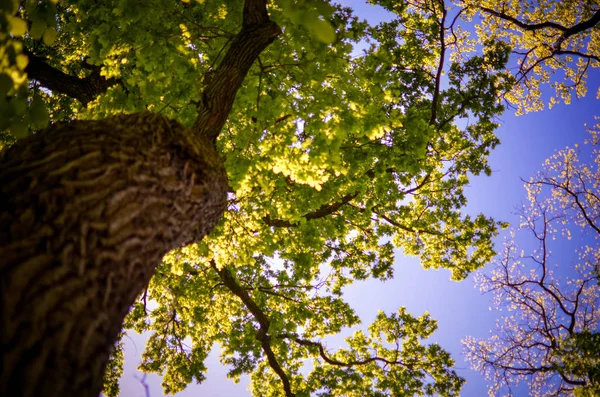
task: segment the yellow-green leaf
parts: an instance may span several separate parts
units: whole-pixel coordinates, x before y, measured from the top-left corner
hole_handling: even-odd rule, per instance
[[[46,29],[46,23],[43,19],[39,18],[33,20],[30,32],[30,34],[33,39],[37,40],[41,39]]]
[[[14,14],[17,10],[19,4],[19,0],[0,0],[0,11],[6,12],[8,14]]]
[[[320,19],[315,19],[312,23],[311,29],[317,39],[327,44],[333,43],[336,39],[336,33],[332,25],[327,21]]]
[[[9,19],[10,25],[11,27],[10,31],[12,35],[17,37],[21,37],[27,33],[27,25],[26,21],[21,18],[17,17],[12,17],[12,15]]]
[[[49,27],[44,31],[42,39],[43,39],[44,44],[48,45],[52,45],[54,42],[56,38],[57,34],[57,32],[55,28]]]
[[[19,70],[23,70],[27,67],[29,60],[29,58],[24,54],[18,54],[16,58],[16,63],[17,67]]]
[[[4,73],[0,74],[0,98],[4,98],[8,93],[13,86],[14,84],[12,78],[8,75]]]
[[[45,105],[42,100],[37,96],[32,102],[29,113],[31,120],[32,124],[36,127],[40,129],[46,127],[49,121],[49,115]]]
[[[10,131],[13,136],[18,139],[24,138],[28,135],[27,122],[26,122],[22,120],[15,120],[11,123],[10,127]]]

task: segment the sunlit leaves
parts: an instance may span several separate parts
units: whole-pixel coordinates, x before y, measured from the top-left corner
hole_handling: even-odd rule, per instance
[[[380,312],[369,328],[368,334],[358,331],[346,339],[348,347],[341,349],[335,353],[326,353],[325,357],[317,355],[313,362],[313,369],[308,377],[304,393],[312,392],[311,387],[315,388],[324,395],[341,396],[358,396],[368,391],[369,395],[388,396],[414,395],[418,394],[448,396],[456,395],[464,381],[448,368],[454,364],[449,355],[436,344],[426,345],[421,344],[421,339],[427,338],[436,328],[436,324],[427,314],[416,318],[407,313],[403,307],[391,315]],[[350,365],[361,361],[362,365]]]
[[[27,1],[20,5],[12,1],[5,1],[2,5],[0,11],[0,131],[8,130],[11,136],[3,137],[3,143],[8,143],[15,139],[26,137],[33,130],[41,129],[47,125],[49,120],[46,105],[38,96],[33,96],[28,92],[26,82],[26,69],[29,63],[29,58],[24,52],[23,40],[38,40],[43,38],[44,43],[51,44],[56,36],[56,6],[54,2],[48,1]]]
[[[110,357],[104,377],[104,387],[102,391],[102,394],[107,397],[117,397],[120,391],[119,384],[119,380],[123,374],[124,355],[122,337],[123,337],[123,333],[119,336],[119,340],[115,345]]]
[[[8,21],[10,28],[9,32],[14,36],[18,37],[22,37],[26,34],[28,30],[26,21],[19,17],[13,16],[7,16]]]
[[[336,33],[334,28],[328,20],[331,16],[334,9],[332,6],[325,2],[317,0],[298,2],[287,0],[280,0],[278,3],[281,8],[283,14],[296,25],[303,26],[317,39],[326,44],[332,44],[336,39]]]
[[[600,34],[597,2],[590,1],[578,2],[563,2],[550,0],[536,1],[525,1],[469,0],[457,3],[466,9],[463,15],[470,19],[476,14],[477,34],[481,42],[487,39],[501,40],[509,45],[513,49],[512,64],[517,64],[512,69],[517,82],[506,96],[506,99],[516,106],[519,112],[535,111],[544,107],[544,101],[541,94],[544,86],[550,86],[555,90],[549,101],[550,107],[559,102],[569,103],[573,96],[578,97],[586,95],[588,73],[600,66]]]

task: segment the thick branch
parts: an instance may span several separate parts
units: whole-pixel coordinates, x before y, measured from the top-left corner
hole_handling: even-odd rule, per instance
[[[198,115],[195,121],[193,129],[196,134],[207,137],[210,141],[215,142],[232,108],[236,94],[250,68],[261,52],[281,33],[281,29],[273,22],[268,17],[265,0],[246,0],[244,5],[243,26],[241,31],[237,34],[218,67],[213,71],[207,73],[204,78],[206,84],[198,105]]]
[[[569,28],[564,31],[563,36],[565,39],[571,36],[575,35],[593,27],[600,23],[600,11],[599,9],[592,17],[585,21],[579,23]]]
[[[280,334],[279,337],[292,340],[303,346],[312,347],[317,347],[320,355],[323,360],[329,364],[335,366],[350,367],[367,364],[373,362],[380,362],[389,365],[401,365],[412,370],[413,364],[403,362],[398,360],[392,361],[377,356],[368,358],[364,360],[355,360],[344,362],[329,357],[323,346],[320,342],[316,342],[306,339],[299,338],[295,335],[289,334]]]
[[[116,79],[108,79],[100,75],[100,67],[94,67],[91,74],[84,78],[79,78],[65,73],[51,66],[41,57],[25,49],[24,53],[29,57],[29,62],[25,70],[29,78],[38,82],[44,87],[54,92],[64,94],[81,102],[84,106],[101,94],[105,92],[108,88],[117,83]]]
[[[350,193],[346,195],[338,202],[333,203],[329,204],[325,204],[315,211],[304,215],[303,216],[307,221],[322,218],[330,215],[335,212],[344,205],[348,203],[356,197],[358,196],[358,192]],[[295,227],[299,225],[297,223],[293,223],[287,220],[275,219],[271,219],[268,215],[262,219],[268,226],[279,227]]]
[[[560,31],[562,33],[553,46],[555,50],[559,50],[563,42],[570,37],[592,28],[600,22],[600,10],[596,11],[593,16],[588,19],[570,27],[566,27],[558,23],[550,21],[541,22],[541,23],[530,24],[523,22],[518,19],[503,12],[496,11],[486,7],[480,7],[481,10],[492,15],[514,24],[524,31],[534,31],[548,28]]]
[[[437,111],[439,99],[441,79],[444,66],[445,54],[446,50],[445,35],[445,23],[447,12],[443,1],[441,2],[442,10],[442,17],[439,22],[440,36],[440,57],[435,79],[435,85],[433,94],[432,99],[432,110],[431,117],[429,123],[431,125],[435,124],[437,117]]]
[[[257,335],[257,339],[261,340],[261,345],[267,357],[268,362],[271,367],[277,374],[282,382],[285,394],[286,397],[293,397],[296,395],[292,392],[290,383],[288,378],[283,369],[279,364],[272,349],[271,350],[270,341],[268,335],[264,334],[264,339],[260,339],[262,334],[260,331]]]
[[[265,23],[265,22],[269,22],[269,18],[266,7],[266,0],[246,0],[244,4],[243,15],[243,28],[252,28],[252,26],[261,25]]]
[[[216,270],[224,285],[233,293],[240,298],[259,324],[260,328],[257,332],[256,339],[261,342],[261,346],[266,355],[270,366],[279,377],[281,379],[286,397],[294,397],[289,380],[283,369],[277,360],[270,344],[270,338],[268,334],[270,323],[266,315],[258,306],[241,286],[237,282],[230,271],[226,268],[219,269],[212,260],[210,265]]]
[[[267,317],[242,287],[238,283],[228,269],[224,267],[220,269],[216,266],[215,262],[211,260],[211,265],[215,271],[216,270],[224,285],[232,292],[241,299],[244,304],[250,311],[259,323],[261,330],[262,328],[266,333],[270,325],[270,323]]]
[[[534,24],[530,24],[520,21],[520,20],[505,13],[494,10],[487,7],[480,7],[481,10],[492,15],[502,19],[510,22],[516,25],[520,28],[527,31],[531,31],[540,30],[546,28],[550,28],[558,30],[564,32],[568,29],[561,24],[549,21]]]

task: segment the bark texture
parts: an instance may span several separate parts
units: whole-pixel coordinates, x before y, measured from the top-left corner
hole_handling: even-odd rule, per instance
[[[213,229],[225,209],[227,182],[222,160],[208,140],[197,136],[176,122],[149,112],[94,121],[81,121],[59,124],[21,141],[0,157],[0,396],[98,396],[102,387],[103,371],[128,309],[147,284],[163,255],[171,249],[201,238]]]

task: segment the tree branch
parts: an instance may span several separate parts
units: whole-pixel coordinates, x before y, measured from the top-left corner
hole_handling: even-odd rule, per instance
[[[41,85],[51,91],[63,94],[77,100],[85,106],[99,95],[105,92],[110,87],[119,82],[115,79],[108,79],[100,75],[100,67],[93,65],[91,74],[85,78],[81,78],[67,74],[51,66],[41,57],[26,49],[23,52],[29,57],[29,62],[25,70],[29,78],[36,81]]]
[[[597,10],[594,15],[587,20],[579,23],[565,30],[562,36],[564,40],[571,36],[578,34],[597,25],[600,21],[600,10]]]
[[[301,216],[308,221],[309,220],[317,219],[325,217],[333,213],[346,204],[358,196],[359,192],[351,193],[346,195],[338,202],[323,205],[318,209],[313,212]],[[298,223],[293,223],[287,220],[275,219],[271,219],[269,215],[268,215],[263,218],[263,220],[268,226],[279,227],[294,227],[298,226]]]
[[[447,12],[443,1],[441,1],[442,11],[442,17],[439,22],[440,36],[440,57],[436,73],[434,90],[432,98],[432,110],[429,125],[435,124],[437,117],[437,111],[439,99],[441,79],[444,66],[445,56],[446,51],[445,34],[445,23]]]
[[[283,369],[277,360],[270,344],[270,338],[268,331],[270,324],[268,317],[266,315],[251,298],[246,291],[235,279],[231,272],[225,267],[219,269],[216,265],[214,261],[210,261],[210,265],[216,271],[226,287],[234,294],[240,298],[244,304],[254,317],[259,324],[259,329],[256,334],[256,339],[261,342],[261,346],[267,357],[267,360],[270,366],[279,377],[282,383],[286,397],[294,397],[289,380]]]
[[[554,50],[559,51],[563,42],[570,37],[580,33],[597,25],[600,21],[600,10],[596,11],[590,18],[574,25],[570,27],[566,27],[558,23],[550,21],[532,24],[525,23],[516,18],[505,13],[494,10],[487,7],[480,7],[481,10],[492,15],[514,24],[524,31],[534,31],[548,28],[560,31],[563,33],[559,36],[554,45]]]
[[[262,330],[268,331],[270,323],[267,317],[244,289],[244,288],[240,286],[231,273],[226,267],[219,269],[214,261],[210,261],[210,266],[217,272],[224,285],[232,292],[241,299],[244,304],[254,316],[258,322]]]
[[[406,363],[398,360],[392,361],[377,356],[368,358],[364,360],[358,360],[343,362],[329,357],[322,344],[322,343],[300,338],[292,334],[280,334],[278,337],[292,340],[303,346],[316,347],[318,348],[321,358],[330,365],[346,367],[351,367],[359,365],[364,365],[373,362],[381,362],[390,365],[402,365],[408,369],[412,369],[413,365],[412,363]]]
[[[193,129],[196,134],[207,137],[214,144],[232,108],[236,94],[250,68],[261,52],[281,33],[281,29],[273,22],[269,18],[266,7],[266,0],[246,0],[244,4],[243,17],[243,23],[241,31],[236,35],[218,67],[213,71],[209,71],[204,77],[205,87],[197,107],[198,115],[194,123]]]
[[[573,191],[567,186],[562,185],[551,180],[540,180],[542,181],[526,182],[528,184],[535,184],[546,185],[556,189],[560,189],[572,197],[575,203],[581,214],[584,218],[587,224],[592,228],[600,235],[600,228],[590,217],[586,209],[581,202],[577,193]],[[585,190],[584,194],[588,192]]]
[[[510,22],[516,25],[520,28],[527,31],[531,31],[540,30],[546,28],[552,28],[563,32],[567,31],[567,28],[561,24],[549,21],[534,24],[530,24],[520,21],[520,20],[505,13],[494,10],[487,7],[478,7],[483,11],[497,17]]]

